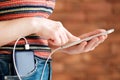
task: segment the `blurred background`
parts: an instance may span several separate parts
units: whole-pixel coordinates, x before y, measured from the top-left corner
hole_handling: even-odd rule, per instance
[[[87,53],[83,53],[78,55],[70,55],[58,52],[55,52],[57,53],[53,55],[53,80],[120,80],[120,36],[120,0],[57,0],[56,5],[54,12],[50,17],[50,19],[61,21],[68,30],[75,35],[78,36],[85,33],[92,31],[96,29],[102,28],[106,29],[115,28],[115,32],[109,35],[107,40],[96,48],[95,50]]]

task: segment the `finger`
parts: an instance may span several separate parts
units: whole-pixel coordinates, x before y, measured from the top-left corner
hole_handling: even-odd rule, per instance
[[[52,35],[51,39],[49,39],[50,44],[58,46],[62,45],[61,44],[61,38],[58,32],[57,31]]]
[[[69,41],[67,36],[64,30],[61,28],[59,32],[61,39],[61,45],[63,45]]]
[[[69,39],[69,43],[70,42],[76,41],[81,39],[80,38],[73,35],[69,32],[70,31],[65,30],[68,38]]]
[[[98,39],[98,41],[93,45],[94,46],[90,49],[93,50],[101,43],[105,41],[104,40],[106,39],[106,36],[100,36]]]
[[[63,44],[67,43],[67,41],[63,35],[60,35],[61,43],[62,44],[59,46],[65,45]]]
[[[95,43],[91,49],[92,50],[93,50],[102,42],[100,41],[99,41]]]
[[[95,43],[91,48],[90,50],[94,50],[101,42],[102,41],[99,41],[95,42]]]
[[[75,50],[75,53],[80,54],[78,53],[83,53],[86,45],[87,45],[87,42],[85,41],[79,44],[80,45],[75,46],[75,49],[78,51],[76,52]]]
[[[58,28],[58,32],[61,42],[60,46],[62,46],[65,42],[66,44],[66,36],[64,35],[66,35],[63,29],[62,30],[63,26],[62,23],[58,21],[57,23],[56,21]]]
[[[96,47],[93,45],[96,45],[96,41],[97,43],[99,39],[97,38],[93,38],[92,40],[88,42],[87,46],[85,48],[86,53],[87,52],[92,50]]]
[[[82,42],[82,43],[78,45],[78,52],[84,51],[85,48],[87,44],[87,42],[86,41]]]
[[[66,51],[73,50],[72,53],[78,54],[84,52],[85,47],[87,44],[86,40],[85,42],[83,42],[78,45],[73,46],[69,48],[67,48],[68,50]],[[76,50],[77,50],[77,51],[76,52]]]
[[[68,38],[65,31],[63,26],[61,22],[57,22],[57,24],[59,27],[58,33],[59,33],[61,40],[61,45],[62,45],[68,42]]]
[[[102,35],[97,37],[101,40],[102,39],[103,40],[107,39],[108,35]]]
[[[104,40],[108,37],[106,36],[100,36],[98,37],[100,42],[100,43],[104,42]]]
[[[69,39],[69,43],[70,42],[76,41],[81,39],[80,38],[73,35],[61,24],[60,23],[62,30],[64,30],[65,33],[67,38]]]
[[[106,39],[106,36],[100,36],[100,37],[98,37],[98,40],[96,40],[96,42],[93,45],[91,45],[91,49],[90,50],[93,50],[101,43]],[[96,39],[97,39],[97,38]]]
[[[58,23],[60,28],[65,31],[65,33],[67,37],[69,40],[69,42],[75,41],[80,39],[80,38],[73,35],[65,28],[61,22],[56,22]]]

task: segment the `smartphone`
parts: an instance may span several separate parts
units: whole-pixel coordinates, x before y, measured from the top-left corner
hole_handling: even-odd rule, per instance
[[[26,51],[16,51],[15,53],[15,57],[16,65],[18,72],[20,76],[24,76],[28,74],[32,71],[34,70],[35,66],[34,56],[34,52],[33,51],[29,51],[25,50]]]
[[[71,43],[69,43],[60,47],[63,48],[61,49],[66,48],[79,44],[84,41],[88,41],[96,37],[103,35],[109,34],[115,31],[113,30],[115,29],[110,29],[105,32],[100,33],[86,38],[82,39],[79,40]]]

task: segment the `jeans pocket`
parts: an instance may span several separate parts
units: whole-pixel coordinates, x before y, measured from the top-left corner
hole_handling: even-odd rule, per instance
[[[6,76],[9,72],[8,62],[7,64],[7,62],[1,59],[0,60],[0,80],[5,80],[3,79],[5,74]]]
[[[35,74],[37,70],[37,68],[38,62],[36,58],[35,61],[35,68],[30,72],[26,75],[20,77],[24,79],[23,80],[25,79],[23,78],[27,78]]]
[[[42,76],[43,69],[45,65],[46,59],[39,58],[35,58],[37,59],[37,65],[36,70],[35,70],[31,73],[23,77],[22,76],[22,80],[40,80],[41,78],[41,74]],[[50,59],[47,64],[43,75],[43,79],[41,80],[50,80],[51,74],[51,69],[50,62],[51,64]]]

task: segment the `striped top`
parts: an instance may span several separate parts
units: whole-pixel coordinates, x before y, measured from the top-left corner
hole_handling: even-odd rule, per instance
[[[53,11],[55,4],[55,0],[0,0],[0,21],[10,20],[19,18],[28,17],[41,17],[48,18],[49,16]],[[50,52],[50,47],[49,49],[47,40],[41,38],[35,35],[30,36],[32,35],[26,37],[30,45],[31,49],[37,49],[33,51],[35,51],[35,55],[42,57],[46,57],[48,56]],[[9,50],[12,50],[14,45],[14,42],[12,42],[7,45],[3,45],[5,46],[0,47],[0,53],[2,53],[9,54]],[[20,40],[18,43],[18,50],[20,50],[24,47],[22,47],[24,44],[25,43],[24,40]]]
[[[55,3],[55,0],[0,0],[0,20],[6,20],[18,18],[25,17],[38,16],[48,18],[48,17],[53,11]]]

